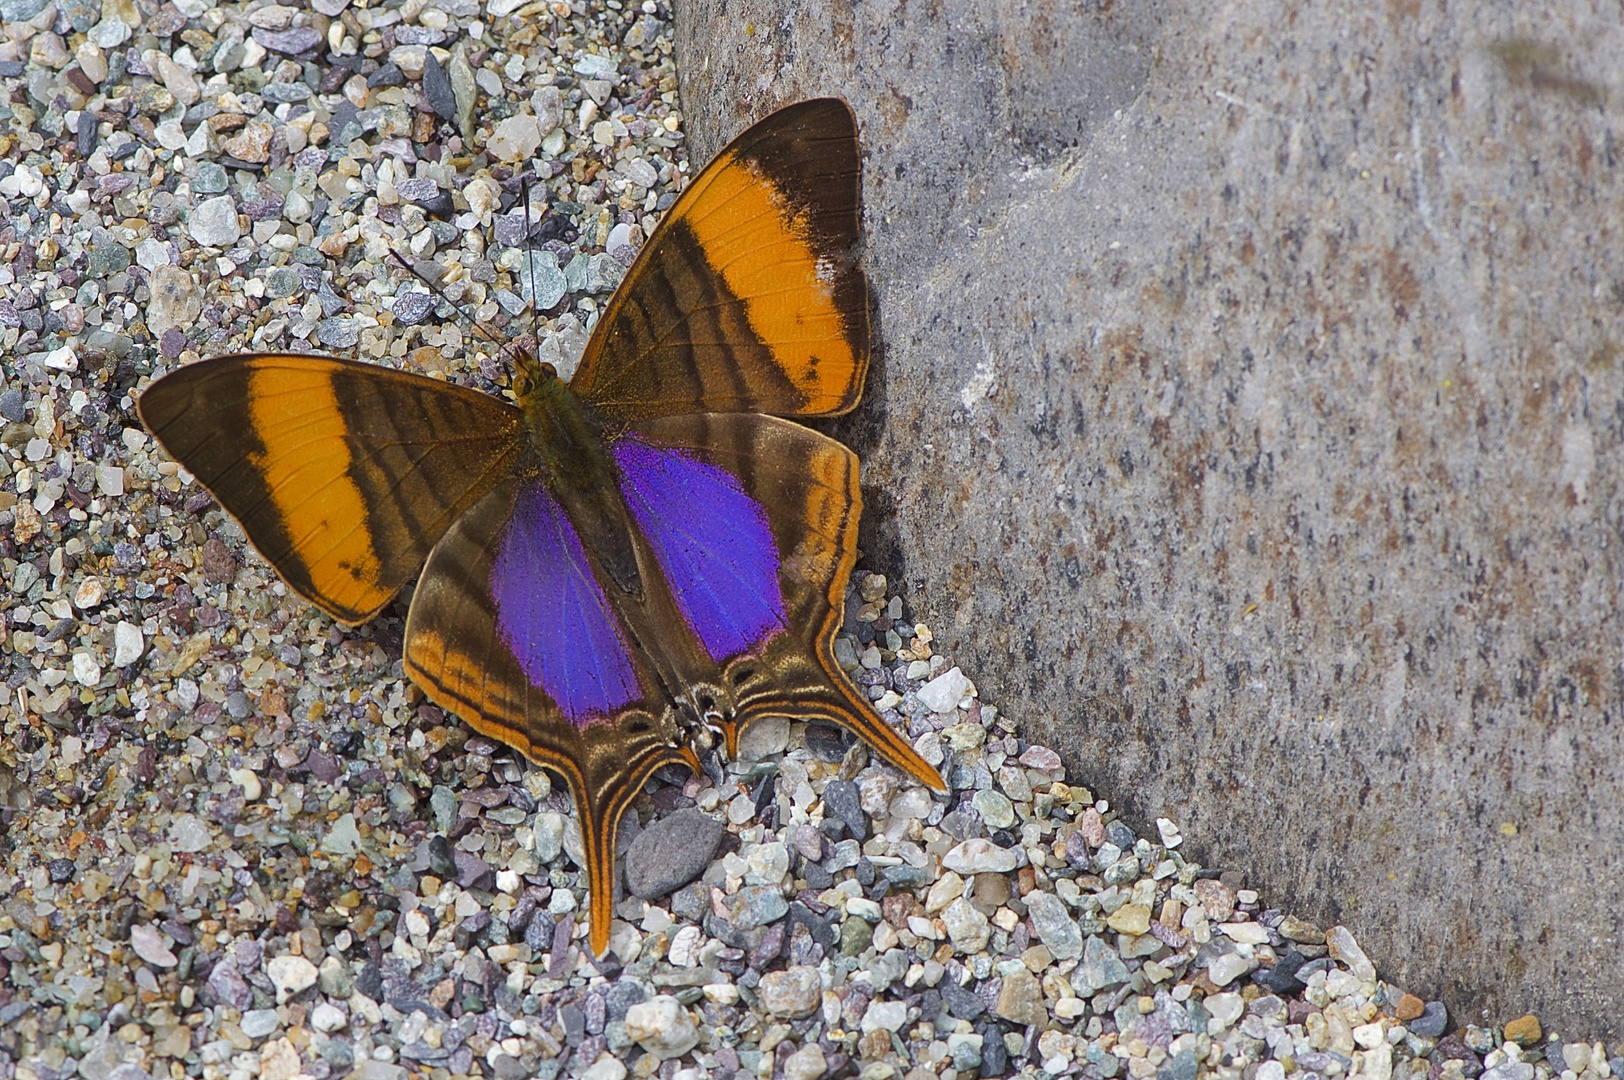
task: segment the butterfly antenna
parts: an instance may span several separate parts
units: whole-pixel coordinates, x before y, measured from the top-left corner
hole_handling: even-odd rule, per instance
[[[415,266],[407,262],[392,248],[388,254],[400,266],[430,289],[433,293],[448,304],[466,319],[471,327],[490,342],[500,347],[505,344],[476,320],[463,305],[450,298],[438,284],[417,270]]]
[[[538,295],[534,270],[534,253],[530,246],[531,222],[531,176],[528,172],[524,175],[522,184],[523,196],[523,211],[525,226],[525,262],[531,286],[531,334],[535,335],[537,330],[538,306],[537,299]]]

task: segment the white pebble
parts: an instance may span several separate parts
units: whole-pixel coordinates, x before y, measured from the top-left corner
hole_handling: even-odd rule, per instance
[[[953,712],[970,687],[970,682],[958,667],[954,666],[932,680],[917,691],[917,696],[921,702],[933,711],[940,714]]]
[[[276,990],[278,1004],[285,1003],[288,999],[315,984],[318,977],[318,969],[308,960],[301,956],[283,955],[271,959],[265,966],[266,972]]]
[[[75,653],[72,659],[72,671],[74,679],[83,686],[93,687],[100,681],[102,673],[99,665],[91,654],[85,652]]]
[[[122,467],[106,465],[98,465],[95,470],[98,490],[103,495],[111,497],[121,497],[124,493],[124,471]]]
[[[105,588],[99,579],[95,577],[87,577],[80,582],[75,591],[74,605],[82,611],[92,609],[100,605],[105,598]]]
[[[316,1030],[326,1033],[331,1033],[342,1029],[347,1026],[349,1021],[345,1012],[330,1002],[323,1001],[314,1008],[310,1015],[310,1023]]]
[[[699,1031],[690,1014],[675,998],[668,995],[659,995],[645,1002],[633,1005],[627,1011],[625,1021],[627,1035],[647,1052],[662,1060],[680,1057],[699,1043]]]
[[[623,1080],[627,1075],[627,1070],[624,1064],[614,1057],[606,1054],[581,1074],[582,1080]]]
[[[165,944],[161,932],[147,924],[135,924],[130,927],[130,940],[132,948],[142,960],[159,967],[175,967],[179,960]]]
[[[262,795],[262,785],[260,779],[252,769],[246,768],[233,768],[228,770],[228,775],[231,782],[241,788],[246,802],[256,802]]]
[[[126,667],[138,660],[144,651],[145,643],[141,629],[134,624],[121,620],[116,625],[114,635],[114,649],[113,664],[117,667]]]
[[[698,955],[702,932],[700,927],[693,925],[683,926],[672,938],[666,959],[675,967],[694,967],[698,962]]]

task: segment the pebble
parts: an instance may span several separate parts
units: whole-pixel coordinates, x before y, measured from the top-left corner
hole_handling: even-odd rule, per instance
[[[135,924],[130,927],[130,940],[131,946],[139,957],[146,962],[162,968],[172,968],[178,964],[178,959],[166,945],[160,932],[155,928],[146,924]]]
[[[625,1021],[627,1036],[649,1053],[662,1060],[681,1057],[699,1043],[699,1030],[688,1010],[673,996],[659,995],[647,1001],[630,1006],[627,1011]]]
[[[342,856],[353,854],[361,848],[361,838],[357,822],[353,813],[346,813],[339,816],[328,829],[320,844],[321,850],[329,854]]]
[[[145,647],[145,640],[141,628],[129,622],[121,620],[116,623],[114,630],[114,639],[113,666],[121,668],[128,667],[142,657]]]
[[[957,845],[942,857],[943,867],[962,875],[1007,873],[1014,870],[1018,864],[1018,856],[1013,849],[998,846],[990,840],[982,838],[973,838]]]
[[[281,1019],[276,1009],[266,1008],[245,1011],[239,1022],[239,1026],[244,1034],[255,1039],[267,1037],[281,1026]]]
[[[1071,981],[1079,993],[1089,994],[1121,984],[1130,978],[1130,972],[1116,950],[1107,945],[1101,937],[1092,935],[1085,941],[1083,957]]]
[[[1370,981],[1376,978],[1375,967],[1357,943],[1351,931],[1346,926],[1335,926],[1327,933],[1326,942],[1331,956],[1347,965],[1354,977],[1362,981]]]
[[[330,1034],[341,1030],[348,1026],[349,1020],[345,1012],[330,1002],[322,1001],[310,1012],[310,1024],[315,1030]]]
[[[170,840],[175,850],[187,853],[194,853],[202,851],[209,847],[212,841],[212,834],[207,825],[194,814],[181,814],[172,819],[170,827]]]
[[[1408,1022],[1409,1029],[1413,1034],[1426,1038],[1438,1038],[1442,1036],[1447,1026],[1447,1011],[1442,1001],[1433,1001],[1426,1004],[1422,1015]]]
[[[961,896],[948,905],[940,915],[955,950],[960,953],[973,954],[986,947],[991,935],[989,919]]]
[[[1047,1023],[1048,1017],[1043,1002],[1042,989],[1036,977],[1024,968],[1009,973],[1003,979],[996,1004],[993,1009],[996,1014],[1020,1026]]]
[[[1325,933],[1317,927],[1292,915],[1286,914],[1276,928],[1277,932],[1287,940],[1309,944],[1322,944],[1325,940]]]
[[[235,203],[228,194],[202,201],[192,212],[188,224],[189,233],[195,242],[206,247],[224,248],[236,243],[241,236]]]
[[[1504,1027],[1504,1038],[1525,1048],[1529,1048],[1538,1044],[1544,1035],[1538,1017],[1530,1013],[1507,1022]]]
[[[791,736],[791,723],[786,717],[763,717],[748,724],[739,735],[738,749],[740,760],[747,762],[763,761],[781,754],[788,748]],[[626,228],[629,226],[621,225],[616,228]]]
[[[859,1028],[865,1033],[881,1030],[892,1032],[898,1031],[906,1021],[909,1007],[905,1001],[889,1000],[877,1000],[870,1003],[865,1011]]]
[[[283,955],[269,960],[265,966],[266,973],[274,987],[278,1004],[284,1003],[292,997],[315,985],[319,973],[315,965],[301,956]]]
[[[867,820],[861,805],[856,784],[843,780],[831,780],[824,789],[823,798],[826,807],[859,841],[867,838]]]
[[[1070,916],[1065,903],[1052,893],[1034,891],[1026,897],[1027,908],[1038,937],[1056,960],[1079,959],[1083,954],[1083,937],[1077,924]]]
[[[1536,1072],[1535,1068],[1532,1064],[1522,1061],[1507,1061],[1499,1065],[1484,1070],[1478,1080],[1534,1080]]]
[[[783,1066],[784,1080],[818,1080],[825,1075],[828,1069],[828,1063],[822,1047],[816,1043],[811,1043],[797,1050],[784,1059]]]
[[[696,879],[710,862],[725,832],[722,822],[695,809],[687,808],[678,811],[658,821],[637,835],[623,857],[627,887],[632,894],[645,900],[654,900],[669,894]],[[788,858],[786,853],[784,857],[786,872]],[[562,835],[562,819],[558,828]]]
[[[1013,806],[1008,798],[991,788],[976,791],[972,799],[972,805],[989,828],[1002,829],[1011,827],[1016,820]]]
[[[916,692],[918,700],[927,708],[939,714],[952,712],[970,689],[970,682],[958,667],[954,666],[931,680]]]
[[[581,1080],[624,1080],[628,1072],[626,1066],[616,1058],[609,1055],[601,1058],[581,1074]]]
[[[1216,1029],[1226,1028],[1234,1026],[1240,1018],[1245,1008],[1246,1002],[1239,993],[1228,992],[1208,995],[1203,1003],[1214,1028],[1208,1028],[1216,1033]]]
[[[1208,965],[1208,977],[1215,986],[1226,986],[1250,970],[1252,964],[1247,958],[1235,953],[1227,953],[1213,958]]]
[[[817,968],[800,965],[762,975],[757,990],[762,1006],[770,1015],[785,1019],[802,1019],[817,1011],[821,1003],[821,981]]]

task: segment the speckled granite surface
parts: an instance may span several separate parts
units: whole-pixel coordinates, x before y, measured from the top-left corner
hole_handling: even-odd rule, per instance
[[[699,157],[776,103],[828,92],[852,99],[868,156],[869,258],[885,352],[864,413],[846,432],[863,452],[875,515],[870,543],[948,644],[1032,737],[1063,748],[1080,779],[1123,800],[1142,823],[1173,807],[1205,862],[1239,867],[1290,907],[1355,928],[1380,971],[1464,1017],[1538,1011],[1553,1027],[1619,1035],[1624,998],[1617,976],[1624,843],[1619,600],[1624,377],[1621,373],[1620,22],[1616,9],[1400,3],[1339,9],[1251,1],[1187,14],[1181,5],[1096,7],[1069,13],[1041,4],[796,4],[698,0],[677,13],[684,100]]]

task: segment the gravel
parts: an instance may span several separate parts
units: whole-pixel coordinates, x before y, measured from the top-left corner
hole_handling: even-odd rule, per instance
[[[585,956],[584,889],[572,800],[548,775],[448,718],[407,681],[398,655],[404,607],[348,631],[292,597],[219,509],[142,431],[132,408],[142,387],[177,364],[228,351],[330,348],[499,393],[508,379],[494,353],[509,336],[534,329],[542,356],[568,375],[607,296],[688,175],[665,5],[358,5],[317,0],[315,12],[269,4],[83,5],[3,0],[0,273],[0,700],[0,1078],[272,1077],[730,1077],[1073,1075],[1167,1080],[1489,1075],[1498,1080],[1600,1080],[1624,1066],[1599,1043],[1553,1041],[1532,1016],[1451,1032],[1445,1008],[1384,983],[1349,926],[1324,928],[1269,907],[1236,870],[1219,874],[1186,858],[1172,817],[1142,837],[977,691],[881,575],[857,572],[836,656],[954,789],[934,798],[824,725],[759,724],[721,776],[656,780],[634,809],[640,831],[623,858],[630,878],[605,960]],[[402,251],[439,294],[392,261]]]

